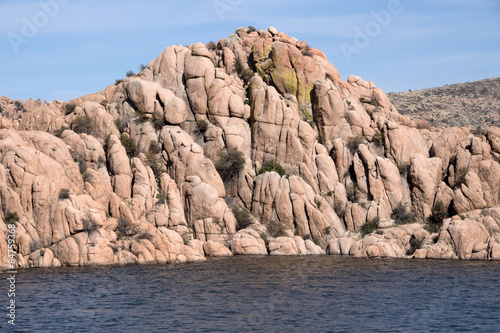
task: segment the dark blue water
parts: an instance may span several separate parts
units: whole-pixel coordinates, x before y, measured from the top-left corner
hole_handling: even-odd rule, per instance
[[[500,262],[468,261],[367,260],[330,256],[287,257],[247,257],[211,259],[207,262],[181,265],[43,269],[25,270],[17,274],[17,317],[15,329],[20,332],[239,332],[255,331],[278,332],[500,332]],[[12,331],[4,309],[0,326],[2,331]],[[2,280],[2,295],[8,288]]]

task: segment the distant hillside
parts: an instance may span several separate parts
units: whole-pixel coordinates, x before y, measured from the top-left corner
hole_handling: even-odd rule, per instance
[[[389,93],[388,96],[394,105],[400,113],[416,118],[420,118],[428,120],[434,126],[468,126],[472,128],[492,126],[500,126],[500,78],[495,78],[471,82],[449,85],[441,87],[408,92],[396,93]]]

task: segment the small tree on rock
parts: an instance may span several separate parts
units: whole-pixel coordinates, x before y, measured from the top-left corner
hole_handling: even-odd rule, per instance
[[[245,159],[242,152],[239,151],[235,148],[231,148],[227,149],[221,149],[218,153],[218,159],[215,166],[224,183],[228,183],[229,182],[238,176],[240,172],[243,168],[245,163]]]

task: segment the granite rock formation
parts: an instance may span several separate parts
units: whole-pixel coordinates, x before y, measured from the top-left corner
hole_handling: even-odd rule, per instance
[[[0,99],[0,215],[5,222],[0,224],[5,237],[0,238],[1,266],[7,267],[7,224],[15,224],[18,267],[38,267],[187,262],[205,260],[206,256],[335,254],[363,257],[401,257],[459,259],[500,259],[500,127],[489,127],[475,134],[468,128],[431,127],[425,120],[415,120],[400,114],[381,89],[359,77],[350,75],[346,83],[322,52],[275,29],[251,31],[240,27],[234,34],[215,43],[168,47],[139,73],[96,93],[65,102],[15,101]],[[221,151],[237,152],[240,159],[229,175],[221,175]]]

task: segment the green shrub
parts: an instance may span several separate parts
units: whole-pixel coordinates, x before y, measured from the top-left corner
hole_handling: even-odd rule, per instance
[[[414,254],[416,250],[421,248],[424,240],[415,238],[415,236],[412,236],[412,237],[409,242],[409,243],[411,247],[406,253],[406,255],[410,255]]]
[[[449,164],[451,165],[455,165],[456,163],[457,158],[457,154],[452,155],[450,157]]]
[[[250,105],[250,102],[248,98],[245,98],[244,103],[244,105]]]
[[[149,147],[148,148],[148,152],[152,154],[159,154],[161,151],[160,147],[157,141],[150,141]]]
[[[163,164],[160,157],[156,154],[151,153],[146,151],[145,155],[146,155],[145,163],[150,166],[152,170],[156,180],[159,181],[161,177],[162,173],[164,173],[167,171],[163,168]]]
[[[122,118],[116,118],[114,121],[114,123],[117,129],[119,129],[121,132],[120,126],[121,128]]]
[[[257,29],[253,26],[248,26],[247,34],[248,33],[257,31],[255,30]]]
[[[357,182],[353,182],[347,186],[346,190],[346,194],[348,201],[352,202],[356,202],[358,195],[359,190],[359,186]]]
[[[342,217],[344,215],[345,211],[345,207],[342,202],[339,201],[335,201],[334,206],[334,210],[336,214],[338,217]]]
[[[123,145],[129,158],[133,157],[135,153],[136,149],[136,145],[134,140],[127,135],[125,134],[121,134],[120,137],[121,144]]]
[[[10,225],[14,224],[19,221],[19,217],[17,213],[18,212],[7,212],[4,217],[4,219],[3,219],[5,224]]]
[[[164,125],[164,117],[157,111],[155,111],[152,116],[152,119],[151,119],[153,127],[157,130],[157,131],[162,129]]]
[[[371,233],[377,229],[378,227],[378,218],[375,218],[374,220],[367,222],[362,226],[360,231],[361,231],[362,236],[364,236]]]
[[[403,202],[399,202],[397,206],[393,209],[391,216],[392,219],[394,219],[396,224],[407,224],[415,222],[416,215],[411,213],[408,213],[406,208]]]
[[[78,166],[79,168],[79,172],[83,175],[87,170],[87,164],[85,160],[83,155],[79,154],[76,152],[72,150],[70,150],[70,153],[74,161]]]
[[[114,122],[115,126],[116,126],[120,133],[122,133],[128,125],[130,118],[129,117],[125,115],[124,117],[120,118],[116,118]]]
[[[209,122],[205,120],[201,119],[203,120],[200,120],[196,121],[197,126],[200,132],[200,133],[204,134],[208,128],[209,124]]]
[[[123,235],[129,236],[137,234],[140,230],[139,226],[134,226],[131,220],[125,217],[121,217],[118,221],[118,231]]]
[[[83,160],[83,156],[79,155],[77,162],[79,169],[79,170],[81,174],[85,174],[86,173],[88,168],[85,160]]]
[[[275,237],[285,236],[286,234],[286,228],[284,224],[278,221],[272,220],[271,220],[267,226],[267,230],[271,236],[277,238]]]
[[[459,188],[461,185],[465,183],[465,178],[470,169],[466,168],[460,168],[456,174],[455,179],[454,188]]]
[[[156,196],[156,197],[158,200],[157,204],[164,204],[166,199],[166,198],[165,194],[159,193]]]
[[[122,79],[118,79],[116,80],[115,81],[115,85],[118,85],[124,81]]]
[[[136,73],[134,71],[130,70],[126,72],[126,77],[131,77],[136,75]]]
[[[106,167],[106,161],[105,157],[101,156],[99,156],[98,159],[97,164],[98,168],[105,167]]]
[[[269,240],[266,234],[265,233],[261,233],[260,236],[264,241],[266,246],[269,244]]]
[[[327,235],[331,233],[331,226],[327,226],[329,227],[325,227],[324,230],[324,234]]]
[[[444,219],[448,217],[448,214],[446,209],[442,201],[437,201],[431,210],[431,215],[429,218],[428,223],[425,227],[426,230],[432,233],[434,233],[439,232],[443,223]]]
[[[240,58],[239,57],[235,59],[235,69],[238,75],[239,75],[243,72],[244,68],[243,64]]]
[[[263,166],[259,169],[258,173],[259,175],[264,173],[267,172],[275,172],[282,176],[285,174],[285,169],[278,163],[273,160],[265,162],[264,162]]]
[[[330,192],[329,190],[326,194],[326,196],[331,197],[334,195],[334,191],[332,189]]]
[[[65,130],[69,129],[68,127],[64,126],[62,127],[61,128],[54,131],[54,136],[58,137],[56,138],[61,138],[62,134]]]
[[[208,50],[215,51],[217,48],[217,44],[212,41],[211,41],[207,43],[206,46]]]
[[[313,55],[313,53],[309,45],[305,46],[301,51],[302,55],[305,56],[312,57]]]
[[[398,164],[397,167],[400,175],[405,175],[409,167],[409,165],[405,163],[401,164]]]
[[[33,241],[32,241],[30,245],[30,252],[34,252],[42,248],[42,243],[40,239],[38,239]]]
[[[252,217],[250,213],[247,209],[242,207],[238,205],[232,205],[231,209],[236,220],[237,221],[236,228],[237,231],[244,229],[250,226],[253,222]]]
[[[245,159],[243,153],[239,151],[235,148],[230,148],[228,149],[221,149],[218,153],[218,159],[215,165],[216,169],[224,182],[227,183],[232,180],[239,175],[240,171],[244,168],[245,163]]]
[[[81,116],[74,119],[72,124],[72,128],[74,132],[80,134],[80,133],[91,134],[93,127],[92,122],[90,117],[86,116]]]
[[[147,113],[142,110],[138,109],[140,110],[135,110],[136,118],[135,122],[138,124],[142,124],[146,122],[151,120],[151,119],[147,114]]]
[[[90,172],[87,171],[83,173],[82,178],[84,182],[93,183],[94,179],[94,178]]]
[[[316,138],[318,142],[319,143],[324,145],[325,144],[325,140],[324,136],[320,133],[319,132]]]
[[[59,200],[63,200],[71,198],[70,197],[70,190],[65,188],[59,191]]]
[[[24,106],[20,101],[16,101],[15,104],[15,110],[18,112],[26,113],[27,111]]]
[[[383,147],[385,144],[385,133],[378,131],[376,131],[372,138],[372,142],[377,146],[379,147]]]
[[[440,226],[442,225],[444,219],[448,217],[448,214],[446,209],[442,201],[437,201],[431,210],[431,215],[429,219],[429,222]]]
[[[98,229],[96,222],[88,218],[83,218],[82,221],[83,225],[83,229],[88,232],[90,232]]]
[[[364,143],[364,138],[361,136],[356,136],[354,137],[350,137],[347,142],[346,145],[347,149],[353,154],[358,153],[359,151],[359,145],[363,143]]]
[[[148,67],[146,65],[142,64],[140,64],[139,67],[140,71],[142,71],[146,69]]]
[[[149,233],[144,232],[140,234],[136,237],[136,240],[147,240],[152,242],[154,240],[154,236],[153,235]]]
[[[254,73],[251,69],[247,68],[242,71],[241,76],[245,83],[247,83],[251,80],[254,75]]]
[[[118,230],[115,232],[117,237],[117,241],[123,239],[123,233],[120,231]]]
[[[425,225],[424,228],[426,230],[430,233],[438,233],[440,230],[441,226],[433,223],[429,223]]]
[[[73,113],[76,108],[76,105],[73,103],[69,103],[65,105],[65,114],[67,115]]]

